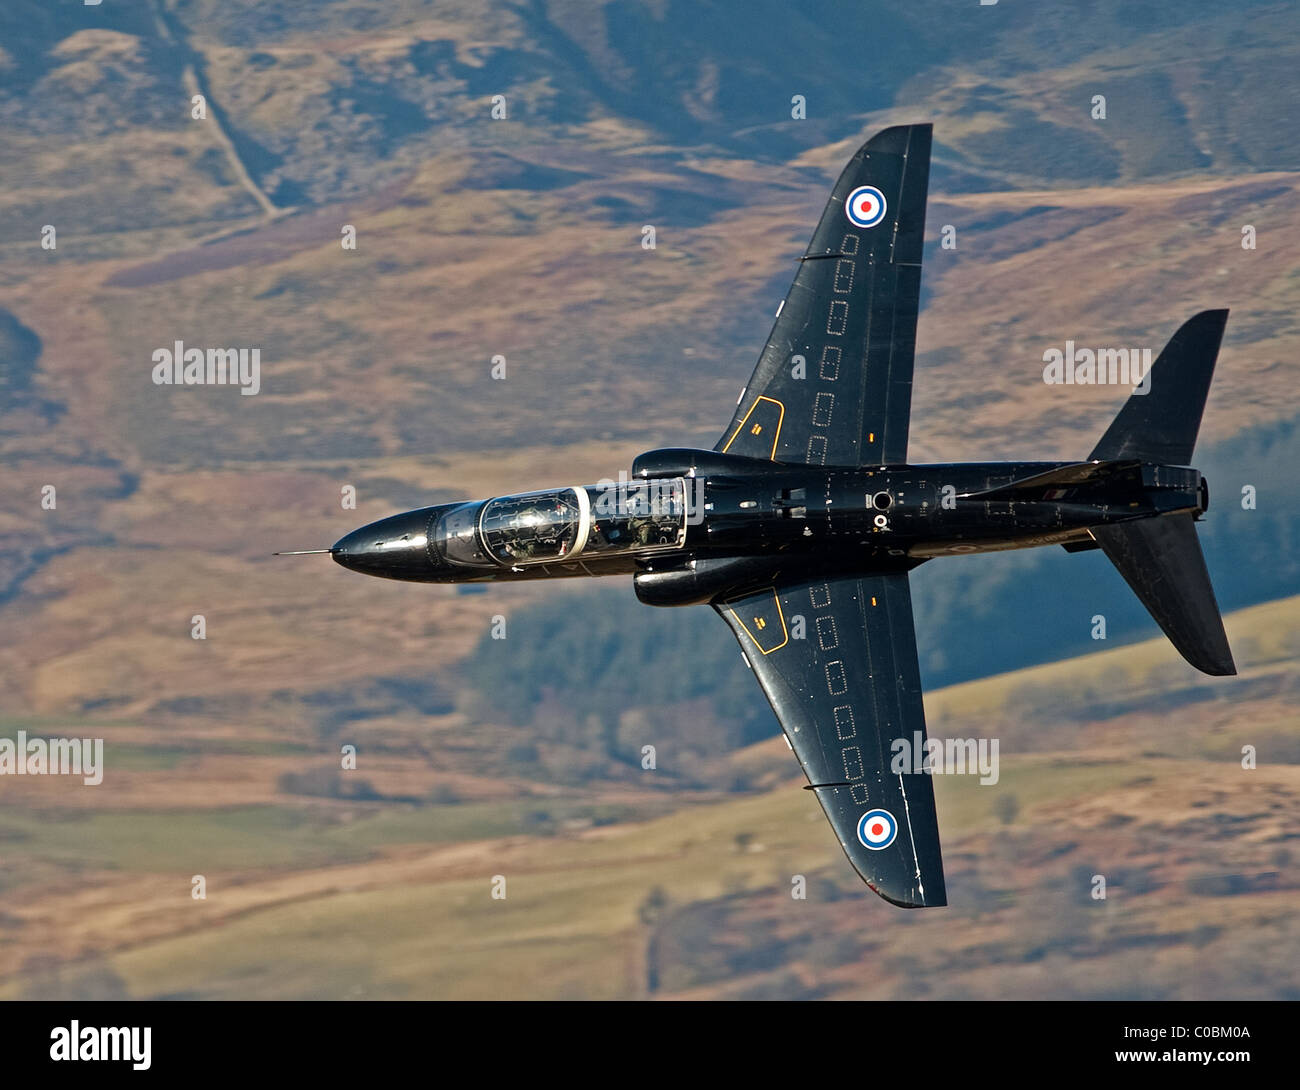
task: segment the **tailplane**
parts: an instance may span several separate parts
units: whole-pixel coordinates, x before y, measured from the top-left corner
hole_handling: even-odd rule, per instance
[[[1193,517],[1189,512],[1092,528],[1092,535],[1181,655],[1195,668],[1213,676],[1234,675],[1236,669],[1196,532]]]

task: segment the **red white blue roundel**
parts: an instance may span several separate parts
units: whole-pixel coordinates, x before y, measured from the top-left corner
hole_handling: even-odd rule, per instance
[[[896,838],[898,826],[894,817],[889,811],[882,809],[874,809],[864,814],[858,822],[857,835],[862,844],[869,849],[878,850],[886,848],[892,844]]]
[[[845,203],[845,211],[849,220],[858,227],[865,228],[875,227],[884,217],[886,212],[886,201],[882,191],[872,186],[862,186],[852,190]]]

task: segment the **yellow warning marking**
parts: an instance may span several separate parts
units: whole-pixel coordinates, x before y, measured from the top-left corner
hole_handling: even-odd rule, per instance
[[[766,649],[740,618],[734,609],[728,609],[736,622],[764,656],[784,647],[788,643],[789,637],[780,602],[774,588],[771,588],[773,600],[782,629],[782,642]],[[759,623],[760,618],[755,617],[754,622],[759,629],[766,627],[765,623]]]
[[[871,599],[871,603],[874,608],[877,604],[877,600],[875,596],[874,595]]]
[[[741,420],[736,430],[722,449],[722,453],[726,453],[744,428],[750,417],[761,402],[768,402],[777,406],[779,411],[777,423],[773,435],[771,452],[769,458],[774,459],[780,432],[783,422],[785,407],[783,403],[776,399],[760,395]],[[761,425],[757,423],[751,433],[757,435],[761,430]]]
[[[874,432],[869,432],[869,442],[874,442]]]
[[[757,628],[761,630],[766,627],[766,620],[761,617],[755,617],[754,622]]]

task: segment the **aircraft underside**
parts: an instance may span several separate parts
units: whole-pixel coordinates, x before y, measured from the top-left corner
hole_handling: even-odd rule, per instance
[[[466,583],[631,574],[640,601],[664,607],[708,603],[731,629],[851,864],[874,891],[904,908],[944,905],[947,898],[930,774],[891,766],[892,742],[926,736],[908,572],[931,558],[1040,546],[1103,550],[1188,662],[1212,676],[1236,672],[1193,526],[1209,507],[1207,482],[1189,465],[1228,312],[1205,310],[1182,325],[1087,459],[1075,462],[908,465],[907,452],[931,139],[929,124],[887,128],[860,147],[837,181],[758,362],[714,450],[653,450],[637,459],[626,479],[424,508],[370,524],[342,538],[329,552],[345,568],[411,582]]]

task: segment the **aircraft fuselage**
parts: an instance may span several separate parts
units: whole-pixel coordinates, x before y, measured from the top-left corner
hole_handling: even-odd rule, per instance
[[[639,598],[656,605],[689,604],[740,591],[796,569],[846,574],[905,569],[935,557],[1059,544],[1078,549],[1095,547],[1089,528],[1132,519],[1206,509],[1207,493],[1200,474],[1189,468],[1130,464],[1093,479],[1071,480],[1090,469],[1087,463],[1011,462],[850,467],[795,466],[705,451],[667,450],[642,454],[625,480],[422,508],[375,522],[344,537],[330,550],[338,564],[379,577],[419,582],[459,583],[634,574]]]

